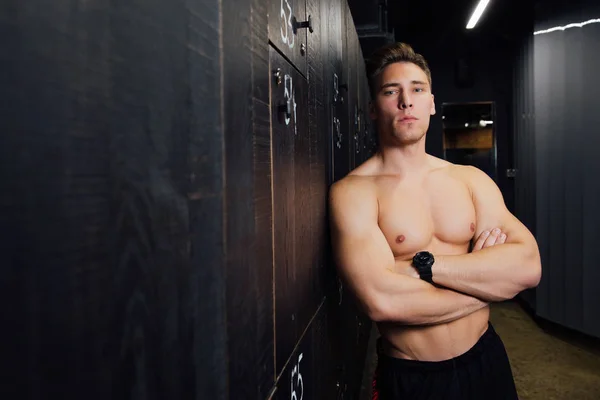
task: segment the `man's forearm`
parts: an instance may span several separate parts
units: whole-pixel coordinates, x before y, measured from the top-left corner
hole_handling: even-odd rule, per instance
[[[438,288],[424,281],[412,277],[394,273],[381,289],[379,296],[381,307],[381,313],[377,319],[381,321],[395,322],[407,325],[432,325],[450,322],[466,316],[487,306],[488,303],[472,296],[443,288]]]
[[[452,289],[478,298],[487,301],[501,301],[509,299],[525,289],[538,285],[541,272],[541,266],[538,249],[519,244],[511,243],[501,245],[483,249],[479,251],[462,255],[436,255],[434,264],[432,268],[434,282],[438,285]]]
[[[412,318],[405,323],[408,325],[431,325],[451,322],[469,315],[489,305],[488,303],[474,297],[453,291],[441,288],[434,288],[435,290],[424,295],[420,298],[413,298],[409,300],[410,306],[412,309]]]

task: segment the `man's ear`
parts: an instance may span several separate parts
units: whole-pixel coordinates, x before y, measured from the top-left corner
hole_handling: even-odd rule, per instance
[[[436,114],[435,101],[433,93],[431,96],[432,96],[432,103],[430,113],[430,115],[434,115]]]
[[[369,101],[369,115],[372,121],[377,119],[377,114],[374,106],[372,101]]]

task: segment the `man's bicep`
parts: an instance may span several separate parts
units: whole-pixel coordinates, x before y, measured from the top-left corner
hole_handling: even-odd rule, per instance
[[[470,173],[470,183],[477,219],[477,229],[475,237],[478,237],[483,231],[498,228],[507,235],[506,243],[512,243],[521,242],[528,239],[530,235],[528,230],[508,209],[506,205],[502,194],[499,188],[493,180],[481,170],[472,167]]]
[[[345,190],[340,190],[332,193],[331,200],[331,211],[332,241],[334,260],[337,266],[347,283],[351,285],[359,297],[368,297],[374,289],[378,278],[385,269],[392,269],[394,265],[394,259],[393,254],[386,240],[377,223],[377,207],[367,195]],[[363,300],[368,302],[368,298]]]

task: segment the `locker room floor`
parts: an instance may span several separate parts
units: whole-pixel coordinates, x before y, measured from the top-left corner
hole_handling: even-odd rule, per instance
[[[600,400],[600,342],[542,322],[538,323],[515,301],[492,304],[491,313],[491,321],[505,344],[511,363],[520,400]],[[374,348],[371,344],[366,367],[366,376],[372,376],[376,361],[373,352]],[[369,399],[371,394],[369,379],[364,379],[361,400]]]

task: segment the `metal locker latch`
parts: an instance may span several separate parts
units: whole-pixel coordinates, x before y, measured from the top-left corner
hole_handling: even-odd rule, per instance
[[[308,28],[309,32],[311,33],[315,32],[313,31],[312,18],[310,14],[307,21],[297,22],[295,24],[295,30],[299,29]]]
[[[278,106],[278,111],[284,115],[286,119],[290,119],[291,117],[292,112],[291,105],[289,101],[286,101],[285,103]]]
[[[273,73],[275,81],[278,86],[282,83],[282,77],[281,68],[277,68]]]

